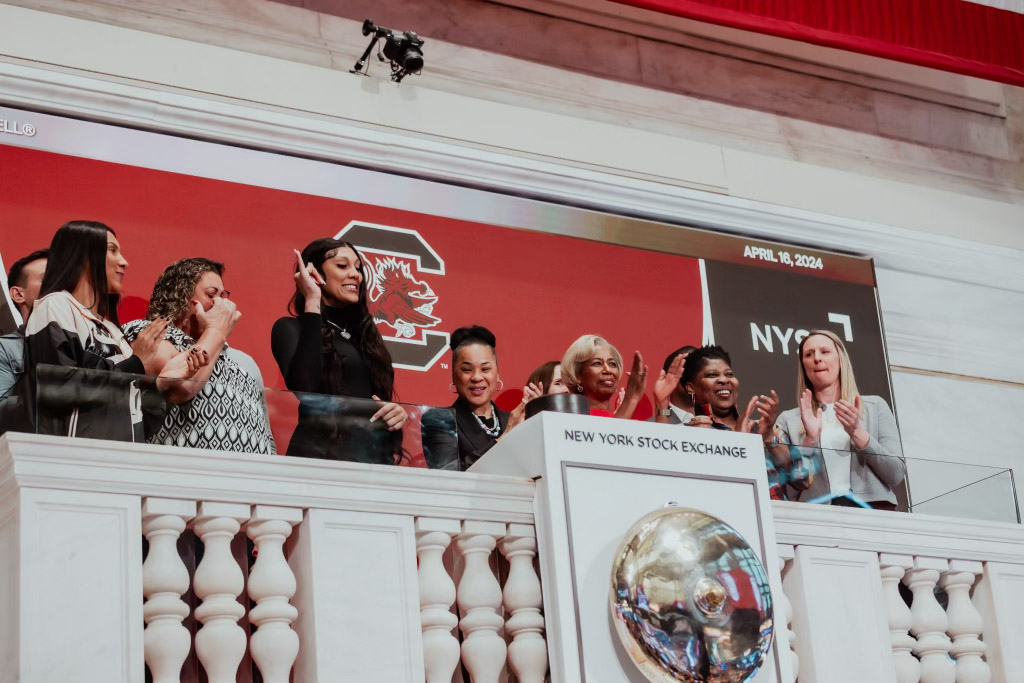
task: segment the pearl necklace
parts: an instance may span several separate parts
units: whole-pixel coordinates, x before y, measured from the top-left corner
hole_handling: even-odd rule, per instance
[[[473,415],[481,428],[487,434],[492,438],[497,439],[501,431],[501,425],[495,407],[491,403],[492,411],[492,425],[490,428],[485,424],[484,419],[474,412]]]

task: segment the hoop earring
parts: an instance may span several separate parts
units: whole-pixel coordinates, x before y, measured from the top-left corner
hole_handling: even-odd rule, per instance
[[[498,392],[499,394],[502,390],[503,392],[504,385],[503,381],[499,379],[497,383],[498,383],[497,393]]]
[[[583,394],[583,389],[582,385],[578,383],[575,388],[577,393]]]
[[[458,393],[453,382],[449,384],[450,393],[454,394]]]

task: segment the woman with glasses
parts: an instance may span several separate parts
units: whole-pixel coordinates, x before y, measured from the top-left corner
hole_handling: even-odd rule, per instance
[[[132,321],[123,326],[126,338],[132,340],[155,321],[164,320],[167,324],[159,350],[160,354],[170,357],[183,351],[194,349],[210,362],[189,381],[181,383],[166,394],[171,404],[162,422],[147,438],[152,443],[238,452],[274,454],[276,449],[269,426],[263,394],[262,376],[252,374],[254,365],[246,354],[229,347],[226,342],[241,315],[224,287],[222,264],[205,258],[188,258],[177,261],[166,268],[155,283],[146,319]]]

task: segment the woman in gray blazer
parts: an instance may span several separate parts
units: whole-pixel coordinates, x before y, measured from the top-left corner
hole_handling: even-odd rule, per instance
[[[809,447],[804,450],[794,448],[791,454],[794,460],[802,456],[802,467],[811,471],[813,476],[803,482],[805,490],[796,492],[792,499],[804,501],[830,497],[838,501],[846,501],[849,493],[876,508],[895,509],[897,501],[892,489],[906,478],[906,469],[894,415],[883,398],[876,396],[861,396],[858,392],[849,356],[841,339],[828,330],[813,330],[799,345],[798,395],[799,407],[782,412],[776,422],[780,439],[792,445]]]

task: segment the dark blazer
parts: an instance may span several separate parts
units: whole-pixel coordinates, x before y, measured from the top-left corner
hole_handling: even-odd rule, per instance
[[[480,426],[472,412],[472,408],[463,399],[458,398],[452,406],[455,411],[459,458],[459,469],[465,471],[495,444],[497,440],[486,433]],[[501,435],[505,432],[510,414],[493,406],[501,427]]]

